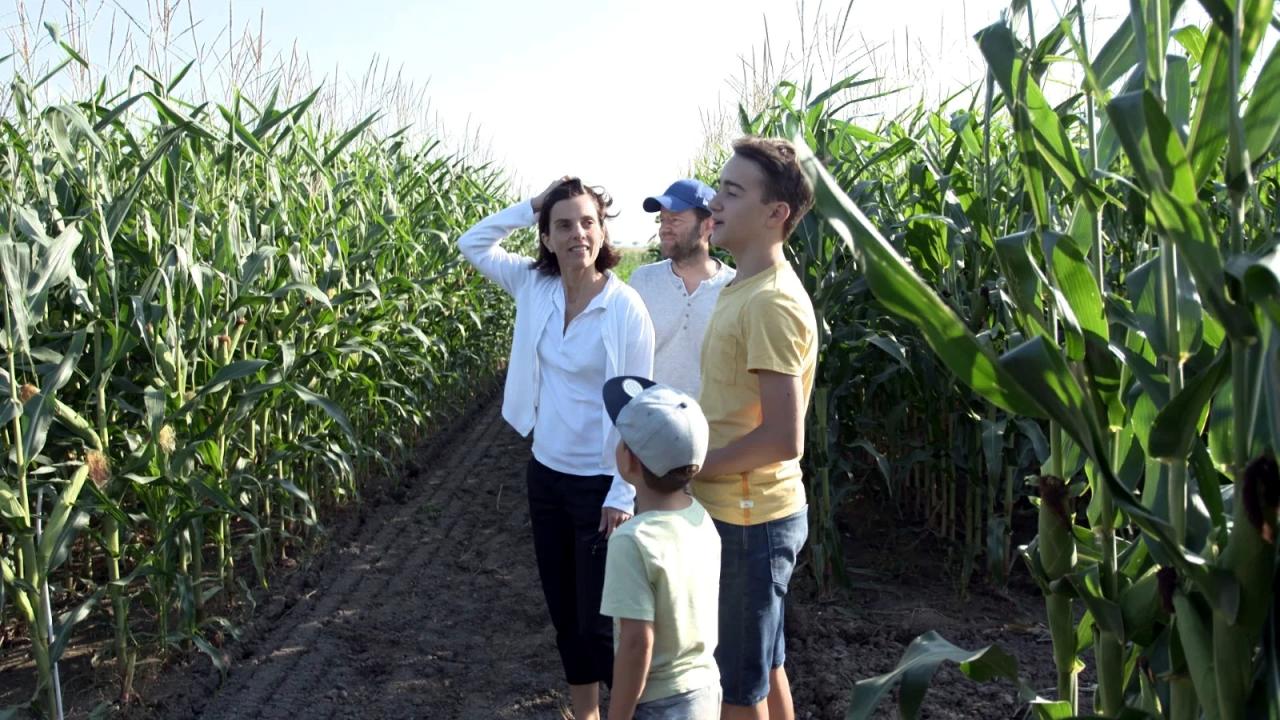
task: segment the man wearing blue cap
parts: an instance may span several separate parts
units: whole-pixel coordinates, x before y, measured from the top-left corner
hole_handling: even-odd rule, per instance
[[[655,337],[654,379],[697,398],[700,390],[700,358],[704,335],[721,289],[735,277],[735,270],[709,255],[709,240],[713,228],[708,204],[716,193],[711,187],[695,179],[681,179],[672,184],[663,194],[646,198],[642,206],[646,212],[658,212],[660,253],[665,260],[635,268],[629,282],[644,301],[654,325]]]

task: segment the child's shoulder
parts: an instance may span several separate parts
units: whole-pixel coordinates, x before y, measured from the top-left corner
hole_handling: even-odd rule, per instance
[[[690,541],[696,541],[695,547],[704,546],[708,538],[715,538],[718,548],[719,534],[710,515],[697,500],[691,498],[691,504],[686,508],[670,514],[665,520],[663,537],[665,541],[683,544]]]
[[[701,532],[708,529],[712,532],[716,532],[711,518],[705,509],[696,499],[691,498],[691,504],[682,510],[641,513],[620,526],[614,536],[623,531],[632,541],[642,544],[649,544],[669,542],[691,532]]]
[[[629,543],[635,543],[637,540],[637,531],[640,527],[642,523],[642,516],[635,516],[618,526],[609,537],[607,543],[610,547],[616,544]]]
[[[709,534],[719,538],[719,533],[714,524],[714,521],[710,514],[698,500],[694,499],[687,513],[691,528],[696,532],[703,534]]]

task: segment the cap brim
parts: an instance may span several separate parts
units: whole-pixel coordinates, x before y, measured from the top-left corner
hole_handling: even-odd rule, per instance
[[[641,391],[657,384],[649,379],[637,376],[619,376],[607,380],[603,387],[603,397],[606,409],[612,422],[616,423],[618,415],[631,399]]]
[[[675,212],[681,212],[696,207],[696,206],[670,195],[661,195],[646,198],[643,202],[643,209],[647,212],[653,213],[663,209]]]

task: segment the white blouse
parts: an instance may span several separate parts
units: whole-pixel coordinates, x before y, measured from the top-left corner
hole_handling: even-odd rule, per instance
[[[599,449],[604,441],[602,425],[599,420],[602,404],[601,389],[605,381],[606,354],[602,340],[603,292],[596,295],[566,329],[563,322],[565,303],[563,287],[553,295],[555,309],[545,326],[537,346],[537,354],[541,377],[532,449],[535,458],[544,465],[560,472],[581,476],[612,474],[615,468],[604,466]],[[611,274],[608,283],[620,282]]]
[[[560,278],[543,274],[531,268],[532,259],[505,250],[500,242],[514,230],[534,225],[536,217],[528,200],[484,218],[458,238],[459,248],[468,262],[515,298],[516,315],[504,389],[502,417],[525,437],[543,420],[539,404],[545,396],[555,405],[561,393],[543,393],[544,374],[539,349],[545,330],[558,322],[563,333],[563,310],[556,311],[557,294],[563,309],[563,285]],[[599,459],[597,467],[614,478],[604,505],[631,513],[635,489],[616,473],[615,448],[619,437],[603,407],[602,387],[605,379],[621,375],[652,376],[653,366],[654,330],[643,302],[635,291],[610,273],[610,279],[594,301],[601,305],[596,336],[605,358],[599,377],[580,384],[582,399],[595,392],[595,410],[578,418],[584,425],[594,419],[600,429],[591,433],[590,438],[558,435],[553,429],[542,433],[541,441],[580,445],[583,452],[593,449]]]

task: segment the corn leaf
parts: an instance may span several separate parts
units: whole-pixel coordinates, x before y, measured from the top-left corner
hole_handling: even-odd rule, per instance
[[[352,444],[356,442],[356,435],[345,412],[332,400],[312,392],[296,384],[289,383],[288,387],[300,398],[307,403],[321,408],[343,431]]]
[[[1130,72],[1137,64],[1139,57],[1133,23],[1122,22],[1096,54],[1091,64],[1093,74],[1097,77],[1102,87],[1109,87],[1121,77]],[[1186,0],[1169,0],[1169,17],[1176,17]]]
[[[1229,376],[1229,352],[1224,348],[1209,367],[1190,380],[1157,414],[1151,429],[1148,451],[1153,457],[1170,462],[1185,461],[1191,450],[1193,441],[1198,438],[1207,416],[1210,401]]]
[[[378,119],[379,115],[377,112],[369,116],[352,128],[344,133],[330,149],[326,153],[320,163],[322,166],[327,167],[331,166],[333,162],[350,143],[370,126],[374,122]]]
[[[1011,105],[1023,163],[1029,166],[1042,166],[1056,175],[1072,196],[1081,200],[1091,210],[1099,209],[1105,199],[1090,178],[1079,153],[1071,142],[1057,113],[1048,103],[1038,85],[1027,76],[1011,29],[1003,21],[980,31],[977,36],[980,48],[995,78]],[[1042,226],[1049,226],[1047,211],[1038,216]]]
[[[852,694],[846,720],[864,720],[871,717],[882,698],[899,685],[899,715],[906,720],[912,720],[917,717],[930,681],[939,666],[945,662],[956,663],[964,674],[971,679],[982,682],[999,678],[1011,681],[1026,695],[1034,696],[1018,675],[1017,660],[997,646],[989,646],[977,651],[965,650],[954,645],[931,630],[910,643],[898,665],[889,673],[857,682]]]
[[[52,560],[59,545],[65,546],[71,539],[62,536],[89,472],[89,466],[82,464],[59,496],[49,517],[42,530],[38,551],[46,574],[54,568]]]
[[[864,270],[871,290],[886,307],[919,327],[928,343],[952,372],[962,381],[999,406],[1022,415],[1042,416],[1035,404],[999,366],[991,350],[974,336],[959,317],[924,283],[880,232],[850,200],[806,145],[797,142],[797,157],[814,184],[817,206]]]
[[[1180,641],[1188,660],[1187,665],[1201,710],[1206,720],[1218,720],[1222,718],[1213,655],[1210,613],[1180,589],[1173,593],[1174,623]]]
[[[1243,280],[1247,294],[1270,318],[1273,323],[1280,325],[1280,246],[1276,246],[1260,258],[1242,258],[1242,262],[1229,262],[1228,270]]]
[[[1245,142],[1251,162],[1258,163],[1274,151],[1277,137],[1280,132],[1280,44],[1273,47],[1262,66],[1249,98],[1248,105],[1244,114]]]
[[[255,375],[270,363],[266,360],[256,359],[234,361],[219,369],[215,375],[196,392],[194,397],[184,405],[178,414],[183,415],[189,412],[198,405],[200,399],[225,387],[232,382]]]
[[[1173,240],[1183,254],[1195,280],[1198,291],[1210,310],[1232,338],[1243,340],[1254,336],[1256,330],[1249,315],[1243,312],[1226,296],[1223,265],[1212,224],[1198,198],[1196,182],[1181,143],[1155,97],[1146,91],[1120,95],[1106,107],[1119,131],[1126,151],[1148,193],[1151,206],[1161,230]]]
[[[1196,84],[1197,92],[1195,112],[1192,119],[1191,133],[1186,143],[1188,159],[1194,184],[1193,190],[1197,190],[1204,185],[1221,162],[1223,151],[1227,145],[1231,106],[1231,94],[1238,91],[1230,83],[1231,42],[1229,35],[1219,25],[1212,25],[1210,31]],[[1245,3],[1240,64],[1240,74],[1244,76],[1271,20],[1273,0],[1236,0]]]

